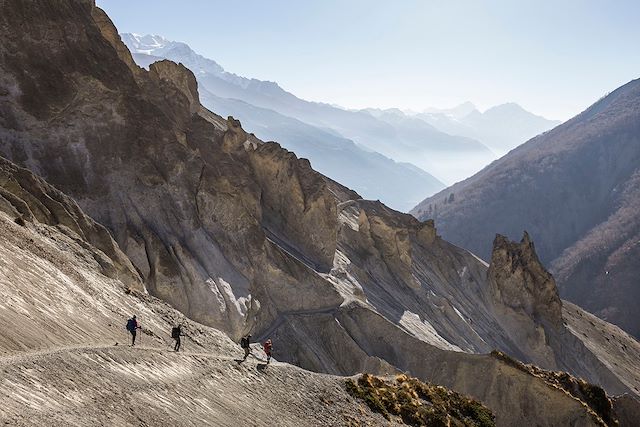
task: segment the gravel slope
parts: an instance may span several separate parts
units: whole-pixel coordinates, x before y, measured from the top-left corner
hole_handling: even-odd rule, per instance
[[[10,425],[89,426],[115,425],[120,426],[200,426],[205,425],[228,426],[344,426],[351,421],[366,425],[395,425],[372,413],[345,393],[342,378],[311,373],[277,361],[264,370],[262,362],[250,360],[240,365],[230,357],[204,353],[177,353],[162,349],[143,347],[113,346],[109,347],[63,349],[39,354],[0,360],[2,375],[0,421]]]

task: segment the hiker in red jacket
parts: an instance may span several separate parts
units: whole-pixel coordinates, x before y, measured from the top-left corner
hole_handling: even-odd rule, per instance
[[[263,345],[263,349],[267,357],[267,364],[269,364],[271,357],[272,347],[272,343],[271,339],[268,339]]]

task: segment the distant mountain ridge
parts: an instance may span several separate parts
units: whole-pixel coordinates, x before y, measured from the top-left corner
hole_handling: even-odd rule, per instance
[[[317,129],[309,138],[320,142],[314,151],[306,154],[314,165],[324,163],[329,168],[318,167],[322,172],[333,177],[338,177],[358,191],[374,198],[379,198],[397,209],[405,211],[416,205],[407,201],[420,199],[441,189],[438,181],[452,183],[463,179],[478,171],[503,153],[559,123],[529,113],[516,104],[506,104],[494,107],[482,113],[470,102],[448,110],[429,109],[423,113],[407,114],[397,109],[348,110],[328,104],[305,101],[286,91],[276,83],[243,77],[226,71],[216,62],[196,53],[185,43],[171,41],[157,35],[141,35],[126,33],[121,35],[137,63],[146,68],[152,63],[163,58],[181,62],[194,71],[200,85],[220,100],[218,104],[207,104],[212,98],[204,100],[204,105],[226,115],[224,98],[243,101],[249,109],[256,107],[272,111]],[[370,189],[359,186],[355,171],[356,167],[351,175],[321,160],[325,153],[321,148],[320,135],[328,132],[358,145],[401,163],[411,163],[438,178],[434,180],[425,175],[415,176],[398,164],[392,175],[405,178],[394,187],[403,187],[402,193],[384,191],[384,184],[377,194]],[[302,145],[308,145],[301,138],[308,135],[312,128],[308,128],[303,132],[289,121],[266,122],[255,115],[255,111],[246,111],[236,104],[233,109],[235,116],[243,122],[251,121],[247,129],[254,130],[261,139],[276,139],[286,147],[295,150]],[[376,186],[377,179],[365,178],[371,185]]]
[[[477,109],[476,105],[468,101],[451,108],[444,108],[446,109],[432,107],[424,109],[423,113],[428,114],[442,114],[457,119],[463,118],[472,112]],[[418,114],[414,112],[410,114]]]
[[[201,99],[204,105],[214,105],[224,116],[242,117],[242,124],[259,136],[268,135],[301,157],[311,159],[313,167],[324,174],[339,182],[348,182],[364,199],[385,199],[390,206],[402,211],[406,211],[419,202],[419,194],[432,192],[444,188],[445,185],[423,170],[411,164],[396,162],[376,152],[365,150],[352,141],[335,134],[328,130],[318,128],[295,119],[280,114],[275,111],[254,106],[239,100],[218,97],[207,91],[201,90]],[[407,186],[408,179],[413,184]]]
[[[563,296],[640,338],[640,319],[637,315],[637,307],[640,302],[640,214],[640,89],[640,78],[620,87],[569,121],[544,134],[535,137],[474,176],[441,192],[419,204],[411,213],[422,219],[434,218],[443,236],[485,258],[489,256],[490,242],[495,232],[515,236],[527,229],[536,241],[542,261],[551,264]]]
[[[216,97],[239,100],[256,107],[272,110],[282,115],[350,140],[370,151],[375,151],[398,162],[412,163],[445,182],[455,182],[478,170],[496,157],[492,151],[479,142],[466,137],[449,135],[422,121],[407,129],[398,121],[380,119],[366,111],[352,111],[321,103],[305,101],[282,89],[277,83],[245,78],[226,72],[214,61],[207,62],[183,43],[169,41],[158,36],[138,36],[130,34],[122,34],[123,41],[130,48],[137,63],[144,67],[161,58],[181,62],[194,71],[200,85]],[[270,130],[280,124],[261,123],[261,127]],[[264,131],[259,136],[265,139],[275,139],[270,133]],[[291,144],[290,138],[279,142],[287,146]],[[216,105],[206,105],[220,111]],[[238,118],[243,120],[243,115],[239,113]],[[403,186],[407,186],[410,181],[406,180]],[[414,118],[407,120],[416,122]],[[313,164],[315,159],[310,158]]]
[[[533,137],[550,129],[560,124],[560,121],[547,119],[529,112],[516,103],[507,103],[495,106],[481,112],[471,103],[467,102],[457,107],[447,110],[430,109],[415,116],[429,123],[441,131],[455,135],[460,135],[479,140],[499,155],[502,155]]]
[[[244,126],[263,139],[277,141],[300,156],[310,159],[315,168],[336,180],[346,183],[366,198],[381,200],[398,210],[407,211],[426,196],[434,193],[445,187],[443,183],[422,169],[398,162],[356,144],[328,127],[316,125],[286,114],[292,110],[287,104],[302,105],[306,108],[314,104],[300,100],[282,89],[276,83],[245,78],[227,72],[216,62],[197,54],[186,44],[167,40],[159,36],[123,34],[122,38],[131,50],[137,64],[147,69],[150,64],[165,58],[183,63],[194,72],[201,88],[203,104],[225,116],[231,115],[241,120]],[[318,103],[319,108],[336,109]]]

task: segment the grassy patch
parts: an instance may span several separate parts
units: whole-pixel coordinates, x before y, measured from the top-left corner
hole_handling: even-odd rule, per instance
[[[392,379],[385,380],[368,374],[364,374],[356,380],[350,379],[346,380],[346,389],[349,394],[365,403],[373,411],[380,413],[387,419],[398,416],[406,425],[439,427],[452,426],[486,427],[495,426],[494,417],[490,410],[478,402],[474,400],[440,386],[431,385],[405,375],[400,375]]]

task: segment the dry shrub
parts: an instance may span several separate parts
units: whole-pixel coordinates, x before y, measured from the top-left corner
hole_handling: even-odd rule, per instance
[[[491,411],[480,403],[456,392],[451,391],[441,386],[432,385],[404,375],[400,375],[392,379],[385,380],[368,374],[364,374],[355,381],[349,378],[346,382],[346,388],[349,394],[367,404],[372,411],[380,413],[387,419],[398,416],[405,424],[413,426],[465,426],[484,427],[495,426],[495,418]]]

